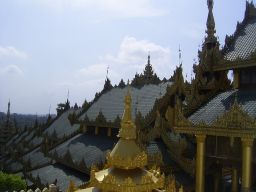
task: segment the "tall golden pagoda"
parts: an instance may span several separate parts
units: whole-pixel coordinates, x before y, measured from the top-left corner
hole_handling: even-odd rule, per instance
[[[164,187],[164,174],[161,175],[159,170],[146,170],[145,167],[147,164],[147,154],[143,151],[139,147],[136,142],[136,126],[132,120],[131,111],[131,100],[132,102],[129,87],[125,99],[125,108],[121,123],[121,128],[118,137],[120,137],[119,141],[115,146],[113,150],[107,156],[107,168],[96,172],[96,170],[92,168],[91,173],[90,184],[91,188],[84,189],[78,190],[79,192],[100,191],[111,191],[134,192],[151,191],[155,189],[160,189]]]

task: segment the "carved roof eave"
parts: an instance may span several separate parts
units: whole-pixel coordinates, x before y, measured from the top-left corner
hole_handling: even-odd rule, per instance
[[[181,126],[183,127],[175,126],[174,128],[175,132],[180,133],[196,135],[200,135],[200,134],[204,135],[215,136],[234,137],[256,138],[256,133],[255,129],[250,129],[240,130],[232,128],[227,128],[212,126],[207,126],[203,127],[197,126],[196,125],[191,127]]]
[[[219,65],[217,65],[213,67],[213,71],[221,71],[233,69],[237,69],[251,67],[255,67],[256,65],[256,53],[253,53],[251,57],[247,59],[243,59],[239,58],[233,61],[226,60],[222,60]]]
[[[202,121],[202,122],[195,124],[193,123],[183,116],[182,112],[179,111],[176,117],[174,129],[177,133],[194,134],[194,135],[201,134],[215,136],[235,137],[256,138],[256,120],[248,115],[247,113],[243,111],[236,101],[235,102],[229,111],[228,111],[214,121],[213,124],[209,125]]]

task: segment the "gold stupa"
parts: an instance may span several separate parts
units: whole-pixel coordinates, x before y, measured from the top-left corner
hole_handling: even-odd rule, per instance
[[[91,172],[90,184],[91,188],[79,190],[80,192],[95,191],[111,191],[134,192],[151,191],[155,189],[159,189],[163,188],[164,184],[164,174],[161,175],[159,170],[146,170],[145,167],[147,164],[147,154],[143,151],[139,147],[136,142],[136,126],[132,120],[131,111],[131,101],[132,103],[129,87],[125,99],[125,108],[121,123],[121,128],[118,135],[120,138],[118,142],[115,146],[113,150],[107,156],[107,160],[106,169],[99,171],[92,169]]]

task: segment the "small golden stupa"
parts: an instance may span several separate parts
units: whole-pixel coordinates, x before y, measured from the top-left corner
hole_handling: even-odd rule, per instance
[[[136,142],[136,126],[132,120],[131,111],[131,103],[132,101],[130,93],[129,86],[125,100],[125,108],[121,123],[121,128],[118,137],[120,137],[119,141],[115,146],[113,150],[107,156],[107,162],[106,167],[109,167],[98,172],[92,168],[90,176],[90,184],[91,188],[84,189],[78,190],[79,192],[100,191],[110,191],[135,192],[151,191],[155,189],[162,189],[164,186],[164,174],[161,175],[159,170],[146,170],[145,167],[147,164],[147,154],[143,151],[139,147]]]

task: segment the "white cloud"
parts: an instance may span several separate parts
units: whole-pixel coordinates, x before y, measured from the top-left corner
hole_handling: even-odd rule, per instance
[[[59,91],[69,89],[71,94],[72,100],[77,102],[82,103],[84,99],[81,95],[85,95],[87,100],[92,100],[96,92],[98,92],[102,90],[107,73],[107,69],[109,65],[109,72],[108,77],[110,78],[112,85],[120,83],[121,77],[125,81],[133,79],[136,72],[142,73],[144,68],[147,61],[148,52],[150,51],[151,57],[151,63],[155,72],[162,78],[165,77],[169,78],[172,74],[175,67],[171,65],[171,52],[170,48],[162,46],[153,42],[146,40],[139,40],[134,37],[126,36],[121,42],[119,48],[117,52],[113,54],[108,54],[101,56],[98,63],[86,66],[83,68],[79,69],[71,76],[67,76],[66,81],[56,82],[55,91],[57,86]]]
[[[156,7],[152,2],[154,1],[150,0],[53,0],[55,1],[49,0],[39,0],[36,2],[38,2],[54,9],[60,12],[72,8],[76,9],[80,9],[88,11],[91,11],[110,16],[121,17],[147,17],[164,15],[166,12],[165,10],[156,8]],[[32,0],[27,0],[30,1]]]
[[[12,57],[16,58],[27,59],[28,57],[28,55],[24,52],[19,50],[12,46],[10,46],[4,47],[0,46],[0,58],[3,57]]]
[[[97,78],[103,78],[106,74],[107,66],[104,64],[94,64],[96,65],[91,65],[87,67],[83,68],[78,71],[78,77],[84,77],[88,79]]]
[[[171,65],[171,52],[169,48],[154,43],[147,40],[138,40],[134,37],[126,36],[121,43],[118,52],[115,54],[108,54],[104,56],[100,57],[100,63],[88,66],[77,71],[77,74],[75,75],[76,83],[81,85],[82,84],[88,84],[88,82],[93,82],[97,81],[98,91],[102,88],[107,72],[107,67],[110,66],[109,73],[109,77],[113,84],[118,84],[122,77],[125,80],[134,78],[135,72],[142,73],[144,68],[147,61],[148,52],[150,51],[151,59],[151,63],[155,71],[161,78],[165,77],[169,78],[172,73],[172,70],[176,67]]]
[[[0,70],[0,74],[5,75],[9,76],[8,77],[12,76],[16,77],[17,76],[23,76],[24,74],[24,72],[16,65],[9,65],[1,69]]]
[[[205,28],[204,24],[192,23],[194,24],[189,24],[184,27],[186,28],[182,27],[180,30],[181,34],[184,36],[194,40],[201,40],[205,33],[203,32],[205,32]]]
[[[133,76],[134,76],[135,72],[141,72],[147,62],[147,58],[148,52],[150,52],[151,58],[151,63],[154,69],[160,77],[169,76],[168,71],[174,68],[174,66],[171,66],[171,52],[170,48],[162,46],[147,40],[138,40],[134,37],[126,36],[123,40],[116,55],[107,55],[101,58],[102,61],[109,64],[111,69],[116,73],[120,74],[119,78],[126,76],[127,72]]]

